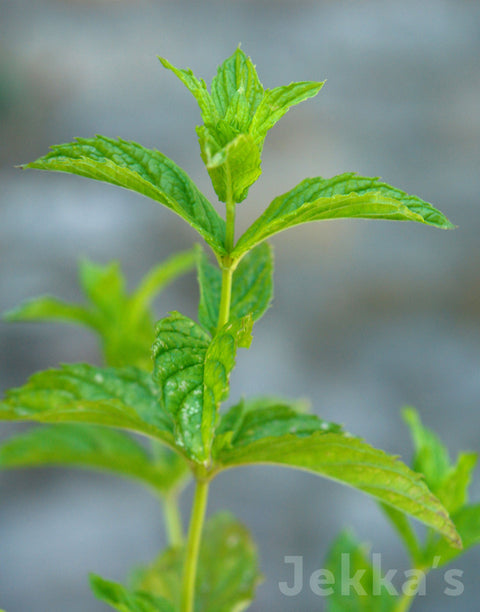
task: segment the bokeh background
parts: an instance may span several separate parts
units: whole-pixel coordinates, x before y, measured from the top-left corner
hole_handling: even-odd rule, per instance
[[[264,151],[263,176],[238,214],[241,229],[275,197],[307,176],[329,176],[348,170],[376,176],[436,204],[459,228],[448,233],[421,225],[370,221],[334,221],[291,230],[275,239],[276,266],[274,306],[257,326],[251,352],[241,351],[232,381],[232,400],[243,394],[274,393],[311,398],[314,410],[324,418],[338,421],[373,444],[410,460],[411,446],[399,409],[406,404],[417,406],[425,422],[444,437],[454,457],[460,449],[478,450],[480,427],[480,280],[479,275],[480,3],[470,0],[416,1],[248,1],[216,2],[124,0],[0,0],[0,310],[4,311],[28,297],[47,292],[71,301],[80,298],[75,274],[80,256],[102,263],[119,259],[132,286],[157,261],[197,239],[179,218],[157,204],[114,187],[67,176],[15,169],[15,165],[42,156],[50,145],[97,133],[131,139],[161,150],[184,168],[207,195],[214,196],[199,156],[194,128],[200,117],[194,100],[175,77],[160,66],[157,54],[210,80],[218,64],[239,45],[253,58],[266,88],[302,79],[329,80],[317,98],[293,109],[269,134]],[[106,475],[51,468],[2,474],[0,480],[0,606],[8,612],[95,612],[107,609],[88,592],[88,570],[121,582],[131,566],[151,559],[165,542],[158,503],[140,487]],[[258,542],[265,579],[251,611],[323,610],[323,602],[308,589],[308,575],[319,567],[336,532],[348,525],[382,557],[385,568],[407,568],[403,551],[373,501],[358,493],[303,473],[269,468],[234,470],[214,481],[208,511],[229,507],[250,527]],[[0,322],[0,391],[23,382],[32,372],[66,361],[100,362],[95,339],[85,331],[48,324],[8,324]],[[453,565],[463,571],[464,594],[455,600],[444,595],[443,572],[427,577],[427,595],[414,603],[415,611],[472,610],[478,608],[480,550],[472,550]],[[173,308],[194,317],[198,295],[193,274],[171,287],[156,304],[159,318]],[[304,555],[305,589],[297,598],[282,597],[277,582],[292,579],[284,555]],[[473,480],[472,497],[480,500],[480,479]],[[188,489],[183,498],[186,521],[192,492]],[[19,429],[3,424],[2,438]]]

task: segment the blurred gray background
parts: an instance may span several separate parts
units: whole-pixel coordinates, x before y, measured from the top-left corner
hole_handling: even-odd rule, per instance
[[[454,457],[460,449],[478,450],[480,427],[480,284],[479,272],[480,2],[472,0],[424,1],[305,1],[170,2],[139,0],[0,0],[0,311],[7,310],[26,298],[47,292],[69,300],[80,299],[75,273],[81,255],[102,263],[118,258],[132,286],[153,264],[178,249],[187,248],[197,237],[179,218],[157,204],[117,188],[74,177],[15,169],[15,165],[43,155],[50,145],[97,133],[134,140],[161,150],[180,164],[207,195],[214,196],[199,156],[194,127],[200,121],[195,101],[176,78],[159,65],[158,54],[210,81],[218,64],[240,44],[255,63],[266,88],[304,79],[329,80],[317,98],[292,110],[269,134],[264,150],[263,175],[239,210],[239,230],[261,212],[271,199],[308,176],[329,176],[348,170],[375,176],[436,204],[459,228],[448,233],[421,225],[370,221],[336,221],[293,229],[274,240],[277,265],[274,306],[256,327],[251,351],[241,351],[232,381],[232,397],[270,392],[311,398],[316,413],[339,422],[373,444],[409,460],[412,448],[399,411],[404,404],[417,406],[425,422],[444,437]],[[3,473],[0,479],[0,606],[8,612],[95,612],[107,609],[88,592],[88,571],[122,581],[132,565],[150,560],[165,542],[158,503],[140,487],[105,475],[55,469]],[[213,482],[209,511],[230,508],[250,527],[258,541],[265,579],[251,611],[322,611],[324,603],[308,589],[308,575],[320,566],[335,533],[347,525],[383,555],[384,568],[407,568],[403,551],[373,501],[358,493],[307,474],[269,468],[230,471]],[[34,371],[68,361],[100,362],[95,339],[84,331],[51,324],[12,324],[0,323],[0,391],[23,382]],[[427,595],[416,600],[413,611],[472,610],[478,608],[480,550],[472,550],[453,566],[463,571],[464,595],[454,599],[444,595],[443,572],[427,577]],[[171,287],[156,304],[159,318],[173,308],[195,317],[197,290],[193,274]],[[305,591],[295,599],[282,596],[277,582],[292,579],[284,555],[303,555],[306,575]],[[1,425],[2,438],[19,429],[16,425]],[[480,478],[472,485],[472,498],[480,500]],[[185,521],[192,493],[189,489],[183,497]]]

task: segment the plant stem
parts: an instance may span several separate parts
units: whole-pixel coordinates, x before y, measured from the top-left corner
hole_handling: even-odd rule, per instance
[[[222,259],[222,280],[221,297],[219,309],[219,316],[217,325],[217,329],[221,329],[229,320],[231,300],[232,284],[233,271],[236,263],[227,255]],[[234,246],[235,226],[235,216],[236,206],[232,199],[231,189],[230,186],[227,190],[226,215],[226,232],[225,247],[228,255],[232,251]],[[227,184],[230,185],[230,180]]]
[[[393,612],[408,612],[417,594],[413,588],[411,591],[404,592],[400,598],[398,599],[396,604],[393,608]],[[423,566],[416,566],[414,569],[425,573],[425,577],[430,568]]]
[[[230,314],[231,296],[232,287],[233,267],[225,267],[222,271],[222,282],[221,297],[219,311],[219,316],[217,325],[217,329],[220,329],[228,322]]]
[[[397,603],[393,609],[393,612],[408,612],[416,595],[413,591],[413,593],[404,593],[397,602]]]
[[[234,201],[227,201],[226,206],[226,235],[225,244],[226,250],[229,254],[233,249],[234,245],[235,225],[235,217],[236,207]]]
[[[195,491],[184,562],[180,612],[193,612],[198,559],[208,498],[209,480],[203,476],[197,475]],[[234,246],[235,230],[235,204],[233,200],[230,176],[228,172],[227,178],[226,227],[225,249],[227,254],[222,258],[222,282],[217,329],[221,328],[228,323],[230,312],[233,273],[236,263],[230,256]]]
[[[178,496],[175,492],[164,497],[164,502],[165,524],[168,541],[170,546],[180,546],[183,542],[184,537],[179,508],[178,505]]]
[[[194,608],[194,599],[199,550],[208,497],[209,480],[197,478],[196,486],[191,518],[190,522],[188,539],[184,564],[180,612],[193,612]]]

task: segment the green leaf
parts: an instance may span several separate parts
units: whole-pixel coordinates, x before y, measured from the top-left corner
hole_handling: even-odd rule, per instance
[[[161,405],[158,391],[150,375],[136,368],[99,368],[84,364],[64,365],[59,370],[49,370],[35,374],[24,386],[8,392],[4,401],[0,403],[0,420],[34,421],[48,423],[88,423],[126,429],[155,438],[173,446],[173,425],[170,417]]]
[[[247,529],[228,513],[218,513],[206,522],[199,555],[198,571],[195,595],[195,612],[239,612],[247,608],[254,597],[255,590],[261,579],[258,567],[258,560],[255,545]],[[136,587],[177,602],[179,597],[184,554],[184,548],[169,548],[151,565],[136,572],[134,583]]]
[[[238,319],[250,314],[254,322],[262,317],[271,302],[273,291],[273,254],[270,245],[263,243],[247,254],[240,262],[233,274],[230,317]],[[215,332],[219,315],[219,308],[221,292],[221,272],[218,266],[211,265],[204,251],[199,251],[197,262],[198,277],[200,289],[199,320],[212,334]]]
[[[80,283],[85,294],[96,308],[105,316],[116,316],[117,312],[123,308],[126,297],[125,286],[125,279],[121,270],[119,262],[115,261],[111,262],[106,265],[99,265],[87,260],[81,260],[79,267],[79,275]]]
[[[316,82],[307,81],[292,83],[266,91],[258,107],[249,127],[249,132],[252,136],[255,142],[261,147],[268,131],[272,128],[291,107],[311,97],[316,96],[324,84],[324,82]]]
[[[465,505],[452,516],[452,519],[462,540],[463,545],[463,549],[460,550],[451,546],[450,542],[444,539],[439,538],[434,542],[432,546],[428,547],[426,556],[431,565],[435,560],[435,567],[439,567],[448,563],[460,555],[473,546],[480,544],[480,504]]]
[[[90,574],[90,585],[96,597],[108,604],[113,608],[121,612],[175,612],[173,605],[168,601],[161,597],[156,597],[144,591],[129,591],[123,585],[106,580],[96,575]]]
[[[184,448],[189,455],[198,458],[203,456],[203,441],[201,432],[203,408],[204,380],[204,363],[211,337],[195,322],[178,313],[173,313],[170,317],[160,320],[156,329],[156,340],[152,348],[154,363],[154,379],[158,383],[163,405],[172,416],[175,424],[175,438],[177,443]]]
[[[122,476],[138,480],[160,492],[165,493],[178,486],[187,474],[187,464],[179,455],[164,448],[164,453],[152,457],[145,448],[127,434],[105,427],[77,424],[61,424],[52,426],[36,427],[6,440],[0,447],[0,469],[25,468],[52,465],[107,471]]]
[[[450,514],[462,540],[464,548],[472,545],[476,542],[474,513],[466,512],[467,521],[464,521],[463,509],[468,501],[468,489],[477,459],[476,453],[460,453],[456,464],[452,465],[446,448],[436,434],[423,425],[415,409],[408,407],[403,410],[403,416],[410,429],[415,449],[413,463],[414,469],[425,477],[425,482]],[[434,556],[439,556],[445,559],[442,564],[455,557],[462,552],[432,532],[428,534],[425,545],[421,546],[406,517],[394,509],[382,505],[383,509],[409,550],[413,560],[417,566],[436,567],[438,563]],[[477,535],[480,539],[480,512],[479,514]]]
[[[324,83],[309,82],[293,83],[289,85],[265,91],[259,79],[254,65],[249,57],[238,47],[235,52],[220,65],[212,83],[210,95],[204,81],[196,78],[191,70],[180,70],[175,68],[166,60],[160,58],[163,65],[174,72],[196,98],[201,110],[204,125],[197,128],[202,158],[207,168],[215,191],[220,201],[242,202],[247,196],[249,188],[261,175],[261,161],[260,156],[264,139],[268,130],[294,105],[317,94]]]
[[[173,281],[182,275],[188,272],[194,267],[197,256],[197,248],[193,248],[175,254],[152,268],[143,278],[131,296],[129,302],[129,307],[130,311],[129,316],[131,320],[137,321],[148,312],[155,297],[162,291]]]
[[[150,371],[152,367],[151,346],[154,335],[153,315],[151,311],[151,304],[156,295],[178,276],[187,272],[193,267],[197,257],[195,248],[181,252],[152,268],[142,280],[134,292],[130,295],[125,292],[125,280],[117,262],[112,262],[104,266],[98,265],[85,260],[81,262],[79,268],[81,285],[90,303],[86,306],[64,303],[54,298],[44,297],[28,301],[4,315],[9,321],[36,320],[61,320],[84,325],[99,334],[106,364],[112,366],[135,366]]]
[[[162,57],[158,57],[163,66],[167,69],[171,70],[182,82],[186,86],[196,99],[201,111],[202,118],[205,123],[211,123],[215,124],[219,119],[216,107],[203,79],[198,80],[190,69],[179,69],[174,67],[169,61]]]
[[[461,546],[458,535],[445,509],[429,490],[419,475],[413,472],[396,458],[374,448],[362,441],[344,434],[316,432],[305,438],[293,434],[259,439],[249,444],[222,449],[218,456],[218,470],[254,463],[265,463],[306,470],[350,486],[366,493],[383,502],[411,515],[418,520],[432,527],[451,540],[454,545]]]
[[[458,457],[457,464],[448,471],[437,494],[439,498],[450,513],[453,514],[456,512],[468,502],[468,490],[471,480],[473,471],[477,463],[478,457],[476,453],[460,453]]]
[[[410,429],[415,450],[415,453],[412,466],[414,470],[423,474],[429,487],[433,492],[437,493],[450,468],[450,458],[447,450],[440,440],[437,435],[422,425],[419,415],[413,408],[405,408],[403,411],[403,417]]]
[[[213,265],[209,260],[203,249],[199,249],[197,253],[197,276],[200,296],[198,310],[198,320],[212,335],[215,333],[219,316],[219,307],[221,294],[222,276],[221,271],[217,265]],[[232,281],[232,289],[234,282],[234,278]]]
[[[67,303],[50,296],[42,296],[25,301],[18,306],[10,310],[3,315],[4,320],[11,322],[28,321],[51,320],[57,320],[85,325],[92,328],[97,329],[99,325],[96,316],[85,307],[75,304]]]
[[[362,218],[416,221],[444,229],[448,229],[453,227],[446,217],[429,203],[381,182],[376,178],[362,177],[352,173],[346,173],[329,179],[319,177],[306,179],[290,191],[274,199],[265,211],[240,238],[232,254],[234,258],[239,256],[270,236],[299,224],[326,219],[343,218]]]
[[[250,135],[240,133],[223,145],[219,143],[216,132],[207,126],[202,126],[196,130],[198,131],[202,158],[209,174],[215,191],[220,201],[225,202],[230,199],[237,203],[241,202],[247,197],[249,188],[261,176],[261,165],[260,152]]]
[[[397,598],[394,592],[389,593],[387,586],[380,581],[379,569],[373,566],[368,557],[368,547],[359,543],[353,535],[346,531],[339,534],[333,543],[328,555],[325,569],[329,573],[325,573],[320,578],[327,581],[318,585],[326,595],[329,594],[326,600],[328,612],[389,612],[394,611]],[[352,579],[351,583],[342,583],[342,576],[348,580]],[[358,582],[353,578],[358,576]]]
[[[159,386],[162,401],[167,411],[172,415],[175,425],[175,435],[177,444],[184,448],[191,458],[201,462],[208,458],[219,405],[228,395],[228,385],[229,375],[234,366],[237,347],[248,347],[251,340],[251,320],[247,318],[229,323],[220,330],[213,339],[195,322],[179,313],[175,313],[159,322],[156,331],[156,341],[153,346],[154,366],[154,377]]]
[[[78,139],[72,143],[54,146],[50,153],[32,163],[26,164],[22,167],[66,172],[106,182],[135,191],[161,203],[178,214],[199,232],[216,253],[224,255],[225,224],[211,204],[199,190],[185,172],[163,154],[155,150],[148,150],[137,143],[97,136],[90,139]]]
[[[446,448],[436,434],[423,425],[417,412],[412,407],[404,409],[403,416],[410,429],[414,445],[415,452],[413,460],[413,469],[424,475],[427,485],[438,497],[448,511],[453,513],[460,509],[468,500],[468,489],[471,479],[472,472],[477,462],[477,453],[460,453],[456,465],[452,465]]]
[[[231,317],[239,319],[250,314],[254,322],[259,320],[264,314],[269,306],[273,296],[273,252],[269,244],[265,243],[252,250],[241,261],[234,272],[233,279],[231,310]]]
[[[308,414],[304,401],[300,400],[290,401],[282,398],[260,397],[242,401],[231,408],[222,416],[216,434],[216,448],[218,452],[225,444],[238,448],[269,436],[276,437],[294,433],[297,437],[308,436],[317,431],[338,433],[342,430],[341,426],[321,419],[315,415]]]
[[[248,56],[238,47],[233,55],[224,61],[219,67],[211,85],[212,98],[221,118],[227,118],[229,123],[242,132],[246,132],[255,113],[262,100],[264,93],[263,87],[259,80],[255,67]]]
[[[379,504],[379,505],[404,543],[410,555],[412,562],[412,566],[421,567],[423,564],[423,551],[417,536],[411,525],[409,518],[403,513],[393,507],[383,504]]]

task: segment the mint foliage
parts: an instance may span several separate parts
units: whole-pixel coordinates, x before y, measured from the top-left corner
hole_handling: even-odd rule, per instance
[[[443,214],[427,202],[381,182],[376,178],[363,177],[352,173],[345,173],[329,179],[319,177],[305,180],[288,192],[274,199],[265,211],[246,231],[240,238],[234,250],[234,256],[240,256],[262,241],[279,232],[303,223],[328,219],[353,218],[381,219],[420,222],[443,229],[450,229],[454,227]]]
[[[258,565],[258,556],[255,544],[249,531],[231,513],[221,512],[208,519],[206,523],[199,555],[199,569],[196,589],[195,610],[206,612],[227,612],[246,609],[254,598],[256,588],[262,578]],[[183,546],[167,548],[152,564],[137,569],[134,573],[131,582],[134,587],[168,599],[178,604],[185,550]]]
[[[104,471],[121,476],[134,479],[151,488],[156,492],[164,493],[182,485],[188,474],[186,463],[178,455],[165,448],[161,455],[157,452],[154,457],[146,448],[126,433],[109,428],[78,424],[59,424],[51,426],[36,427],[7,439],[0,447],[0,469],[5,469],[47,466],[63,466]]]
[[[125,289],[126,282],[118,262],[101,265],[85,260],[81,261],[79,267],[80,284],[88,301],[85,305],[67,303],[50,296],[45,296],[28,300],[5,314],[4,318],[9,321],[61,321],[85,326],[95,332],[99,337],[105,362],[111,366],[136,366],[150,371],[152,367],[151,344],[154,333],[154,316],[151,308],[154,298],[169,284],[178,277],[192,269],[196,257],[194,249],[190,249],[175,255],[155,266],[147,273],[132,293],[128,294]]]
[[[33,168],[70,173],[113,184],[137,192],[162,204],[176,213],[197,230],[214,251],[222,254],[225,234],[225,224],[206,197],[201,193],[187,174],[171,160],[157,150],[150,150],[136,143],[122,140],[116,140],[99,135],[94,138],[78,138],[74,143],[53,146],[51,152],[35,161],[24,165],[23,168]]]
[[[241,319],[249,314],[254,322],[261,318],[269,306],[273,295],[273,253],[270,245],[263,243],[246,255],[240,262],[233,274],[230,314],[232,318]],[[221,291],[222,275],[220,269],[211,263],[203,251],[199,251],[197,259],[197,270],[200,293],[198,316],[200,323],[214,335],[218,322]]]
[[[338,433],[342,431],[342,427],[337,424],[325,421],[307,411],[303,402],[297,400],[291,401],[281,398],[265,397],[259,397],[250,399],[243,399],[222,415],[216,433],[217,453],[223,445],[232,448],[237,448],[268,437],[280,437],[290,434],[294,434],[299,437],[307,436],[315,432],[332,433]]]
[[[230,392],[230,380],[238,349],[250,347],[253,325],[269,308],[273,294],[273,255],[268,238],[302,223],[331,219],[354,218],[413,221],[444,229],[454,227],[443,213],[426,201],[373,178],[346,173],[330,178],[308,178],[272,201],[235,243],[236,204],[243,202],[261,173],[262,151],[267,133],[290,108],[318,94],[324,82],[306,80],[265,90],[250,58],[239,48],[219,66],[209,88],[188,69],[177,69],[166,58],[159,61],[182,81],[198,102],[203,123],[197,127],[200,153],[218,199],[226,204],[224,219],[186,173],[164,154],[129,141],[98,136],[54,146],[48,154],[22,167],[70,173],[126,188],[160,203],[185,220],[214,252],[215,265],[199,245],[155,266],[130,294],[120,267],[115,261],[104,266],[85,261],[80,264],[80,279],[87,303],[73,304],[48,296],[26,302],[5,315],[8,320],[57,320],[84,325],[99,335],[107,368],[81,364],[67,365],[33,375],[24,386],[9,391],[0,403],[0,420],[34,421],[44,425],[12,437],[0,446],[0,469],[59,464],[86,469],[98,469],[135,479],[154,490],[164,502],[171,546],[149,565],[136,572],[130,588],[92,575],[91,583],[96,596],[120,612],[227,612],[244,610],[250,603],[260,579],[257,555],[251,536],[231,515],[221,514],[207,520],[202,538],[209,482],[220,472],[245,465],[266,464],[303,470],[357,489],[376,499],[400,534],[415,566],[430,568],[436,556],[446,563],[460,553],[461,537],[466,548],[480,542],[480,507],[469,502],[468,488],[477,455],[463,452],[453,465],[445,447],[410,408],[405,414],[415,443],[414,469],[346,432],[343,427],[310,413],[304,402],[270,396],[237,399],[229,409],[221,409]],[[199,288],[198,322],[175,311],[155,324],[151,303],[160,290],[196,264]],[[345,533],[334,543],[328,566],[337,572],[339,551],[347,551],[371,584],[374,572],[364,549]],[[392,611],[392,599],[368,593],[362,600],[333,596],[329,601],[329,612],[355,610]],[[185,540],[176,498],[190,475],[196,482],[189,534]],[[425,542],[419,540],[406,515],[425,523],[429,534]],[[147,448],[128,432],[149,437],[152,444]]]
[[[236,134],[227,129],[219,130],[214,130],[206,126],[200,126],[197,130],[200,144],[202,157],[208,172],[217,196],[222,203],[232,200],[236,203],[242,202],[247,196],[249,188],[259,177],[261,173],[261,162],[260,153],[252,137],[248,134]]]
[[[238,47],[233,55],[224,61],[218,68],[216,76],[213,78],[211,86],[212,98],[220,118],[225,119],[230,125],[234,125],[241,131],[247,130],[254,115],[264,96],[264,90],[251,59]]]
[[[261,147],[268,132],[286,113],[291,107],[299,103],[317,95],[325,82],[318,82],[306,81],[304,82],[297,82],[284,86],[277,87],[270,90],[266,90],[250,125],[250,133],[257,144]]]
[[[414,448],[413,466],[418,473],[422,474],[428,487],[438,498],[449,513],[461,539],[464,550],[480,542],[480,504],[470,504],[468,489],[478,457],[476,453],[466,452],[460,453],[456,462],[452,464],[447,448],[435,433],[423,425],[419,416],[415,409],[410,407],[403,410],[404,418],[410,430]],[[410,552],[413,560],[429,568],[444,565],[462,553],[449,542],[431,530],[424,542],[419,540],[406,522],[406,518],[399,515],[395,509],[388,509],[387,515]]]
[[[202,158],[207,168],[215,191],[220,201],[225,202],[231,200],[236,203],[242,202],[247,196],[249,188],[261,175],[261,154],[266,133],[287,111],[290,107],[318,93],[323,84],[313,82],[295,83],[272,90],[265,90],[258,77],[255,66],[241,49],[237,48],[233,55],[220,65],[216,75],[212,81],[210,96],[204,81],[196,79],[191,70],[178,70],[164,59],[160,58],[163,65],[174,72],[192,93],[198,102],[204,124],[197,128]]]
[[[380,501],[401,511],[434,528],[451,541],[453,546],[461,547],[460,539],[444,507],[431,493],[419,474],[415,473],[395,457],[390,456],[358,439],[342,433],[325,433],[318,431],[306,436],[288,433],[281,436],[265,436],[247,444],[224,446],[216,458],[221,469],[256,463],[260,463],[295,468],[308,471],[342,483],[364,492]]]
[[[229,323],[212,338],[203,328],[192,320],[177,312],[157,323],[156,340],[153,346],[154,366],[154,377],[159,387],[162,402],[167,412],[171,414],[174,421],[176,442],[191,458],[201,462],[207,460],[209,455],[213,429],[216,423],[218,409],[221,402],[227,398],[229,389],[229,375],[235,364],[235,355],[238,347],[248,347],[251,340],[251,319],[247,318]]]
[[[85,364],[76,364],[37,373],[22,387],[10,390],[0,405],[0,420],[26,420],[47,423],[86,423],[122,428],[155,438],[169,445],[173,443],[173,423],[168,413],[161,406],[158,390],[150,374],[135,368],[99,368]]]
[[[173,605],[164,598],[154,596],[147,592],[143,591],[130,591],[120,584],[105,580],[99,576],[91,574],[90,577],[90,583],[92,590],[97,598],[111,606],[120,612],[175,612]]]
[[[383,576],[379,576],[368,555],[368,547],[362,544],[349,531],[343,531],[337,536],[332,544],[327,556],[325,568],[332,575],[328,577],[328,586],[320,584],[316,586],[329,591],[326,597],[326,606],[327,612],[395,612],[398,597],[394,594],[390,593],[386,585],[381,582]],[[347,558],[349,576],[359,577],[349,589],[342,582],[342,577],[345,573],[345,562]]]

